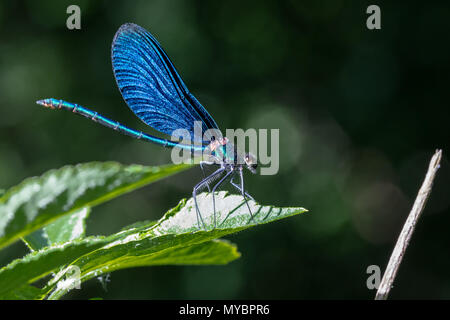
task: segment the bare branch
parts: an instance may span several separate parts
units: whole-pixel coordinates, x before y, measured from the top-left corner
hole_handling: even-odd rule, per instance
[[[388,296],[399,267],[408,245],[415,227],[424,208],[427,200],[430,194],[434,178],[439,167],[442,154],[442,150],[436,150],[430,162],[428,170],[423,183],[419,191],[409,215],[404,225],[396,244],[381,282],[375,297],[375,300],[386,300]]]

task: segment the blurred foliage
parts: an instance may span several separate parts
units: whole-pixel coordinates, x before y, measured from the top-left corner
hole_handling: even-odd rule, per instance
[[[168,53],[190,89],[215,118],[221,128],[280,128],[280,172],[274,176],[246,175],[246,186],[257,201],[282,206],[304,206],[312,211],[300,219],[291,219],[230,237],[246,255],[230,265],[217,267],[163,267],[139,268],[114,272],[106,293],[99,282],[90,281],[68,294],[70,298],[311,298],[372,298],[375,293],[366,288],[366,267],[375,263],[384,269],[403,221],[411,206],[435,147],[443,148],[444,156],[432,194],[400,269],[391,298],[450,298],[447,226],[450,222],[450,198],[447,191],[450,174],[446,152],[450,135],[448,124],[449,43],[450,7],[446,1],[378,1],[382,14],[382,30],[370,31],[366,27],[368,1],[353,2],[340,0],[318,1],[163,1],[6,1],[0,3],[0,189],[7,189],[25,178],[63,165],[91,161],[117,161],[127,164],[159,165],[169,163],[170,151],[129,138],[70,114],[49,112],[35,105],[35,100],[48,97],[61,98],[84,105],[136,129],[150,131],[126,107],[115,84],[110,61],[110,44],[115,31],[125,22],[137,23],[153,33]],[[195,168],[96,208],[87,220],[87,234],[111,234],[136,221],[158,219],[160,214],[191,193],[192,187],[201,177],[200,169]],[[65,27],[66,9],[69,4],[79,4],[82,12],[82,30],[71,31]],[[0,265],[4,265],[28,251],[23,244],[17,243],[0,252]]]

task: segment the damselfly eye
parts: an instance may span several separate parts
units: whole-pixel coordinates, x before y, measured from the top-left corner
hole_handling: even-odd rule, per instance
[[[250,153],[246,153],[244,157],[245,162],[249,170],[255,173],[258,165],[257,162],[256,157],[254,156]]]

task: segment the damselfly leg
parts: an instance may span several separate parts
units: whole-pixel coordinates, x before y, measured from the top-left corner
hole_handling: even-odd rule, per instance
[[[216,228],[216,216],[215,199],[215,192],[218,187],[231,175],[234,174],[234,170],[232,169],[230,169],[230,171],[226,173],[224,177],[214,186],[212,190],[213,202],[214,220],[214,228]]]
[[[203,174],[203,178],[206,179],[207,177],[204,170],[203,166],[206,165],[212,165],[216,163],[213,161],[200,161],[200,163],[199,164]],[[208,182],[207,187],[209,192],[211,192],[210,187]]]
[[[194,201],[196,209],[198,226],[200,229],[200,220],[204,228],[206,231],[206,227],[199,209],[198,204],[196,197],[198,192],[204,188],[208,186],[215,180],[221,177],[219,181],[214,185],[211,191],[213,199],[213,208],[214,230],[217,226],[217,221],[215,201],[215,193],[218,188],[229,178],[232,186],[238,190],[244,199],[250,215],[250,221],[253,217],[253,215],[248,202],[247,198],[254,200],[252,196],[247,193],[244,188],[243,167],[222,166],[210,175],[202,180],[194,187],[193,194]],[[237,172],[239,172],[240,181],[240,185],[233,182],[234,177]],[[211,163],[205,162],[202,164],[213,164]],[[221,176],[225,171],[225,175]]]
[[[248,209],[251,217],[250,220],[254,219],[253,218],[253,215],[251,211],[250,207],[247,200],[246,194],[247,194],[244,189],[243,169],[242,167],[241,167],[240,166],[239,171],[241,186],[241,195],[242,195],[244,199]]]
[[[206,227],[202,218],[198,205],[196,197],[198,191],[199,191],[208,185],[214,180],[218,178],[225,170],[225,167],[221,167],[214,172],[209,176],[199,182],[193,189],[193,197],[196,209],[198,226],[200,229],[200,220],[202,224],[204,229],[206,230]]]
[[[240,192],[242,191],[240,186],[233,182],[234,177],[234,175],[230,181],[230,184],[236,189]],[[244,190],[245,196],[247,196],[250,200],[254,200],[254,198],[248,193]]]

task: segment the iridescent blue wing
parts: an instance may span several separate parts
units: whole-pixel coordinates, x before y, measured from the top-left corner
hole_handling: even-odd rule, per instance
[[[130,109],[146,124],[163,133],[170,135],[177,129],[185,129],[189,131],[194,141],[194,122],[201,121],[203,133],[208,129],[218,129],[217,124],[202,105],[189,91],[167,55],[154,37],[144,29],[134,24],[129,23],[121,26],[114,37],[112,45],[112,62],[115,78],[122,95]],[[202,139],[195,139],[197,141]]]

